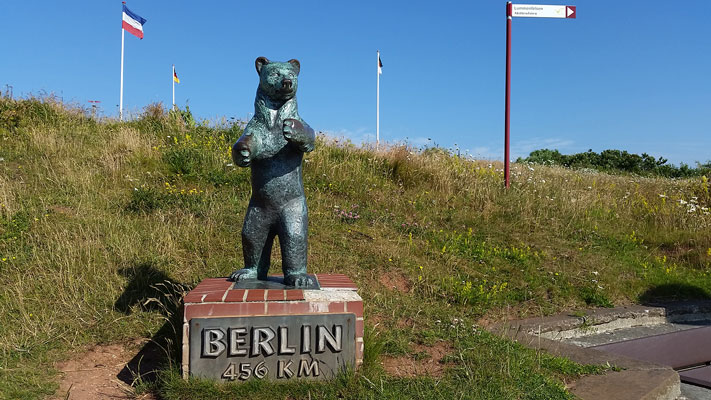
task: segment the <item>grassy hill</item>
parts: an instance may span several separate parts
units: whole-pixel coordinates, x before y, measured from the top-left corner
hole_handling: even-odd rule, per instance
[[[583,366],[532,351],[488,334],[482,327],[500,319],[549,314],[571,309],[675,299],[709,298],[711,291],[711,225],[709,183],[705,177],[675,181],[514,163],[511,189],[503,190],[501,164],[463,159],[436,148],[416,151],[403,145],[376,151],[321,136],[316,150],[305,157],[304,178],[310,213],[309,271],[346,273],[360,286],[366,313],[366,363],[362,369],[330,383],[220,385],[194,380],[183,382],[177,373],[173,319],[179,318],[179,297],[205,277],[226,276],[242,264],[240,229],[250,194],[249,171],[232,166],[228,148],[241,134],[240,125],[194,123],[187,113],[167,113],[154,104],[141,118],[127,122],[91,119],[85,111],[47,99],[11,100],[3,97],[0,101],[0,398],[40,398],[55,393],[59,376],[53,364],[97,343],[117,343],[147,336],[167,341],[165,362],[156,381],[141,383],[137,389],[169,398],[451,398],[542,399],[569,398],[563,383],[579,375],[601,371],[602,367]],[[433,361],[439,368],[429,373],[401,373],[395,365]],[[280,271],[279,254],[275,247],[273,271]]]

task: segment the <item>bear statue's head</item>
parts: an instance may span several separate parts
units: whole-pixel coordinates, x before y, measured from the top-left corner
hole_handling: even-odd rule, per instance
[[[258,57],[255,62],[256,69],[260,77],[260,81],[259,88],[273,100],[281,100],[285,101],[294,97],[296,93],[298,84],[298,76],[300,69],[300,64],[298,60],[294,59],[284,62],[270,62],[266,57]]]

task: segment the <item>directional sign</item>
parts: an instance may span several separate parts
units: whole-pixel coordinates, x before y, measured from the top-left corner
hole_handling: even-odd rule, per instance
[[[576,6],[554,5],[545,5],[523,4],[512,4],[511,17],[554,18],[576,18]]]
[[[576,7],[565,5],[546,5],[524,4],[512,4],[510,1],[506,3],[506,63],[505,108],[505,119],[504,160],[504,176],[505,188],[509,187],[510,173],[510,90],[511,60],[511,27],[513,17],[554,18],[576,18]]]

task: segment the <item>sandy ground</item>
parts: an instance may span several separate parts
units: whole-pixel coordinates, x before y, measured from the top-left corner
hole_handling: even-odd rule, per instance
[[[133,365],[136,361],[135,357],[148,341],[144,339],[129,343],[102,345],[96,345],[68,360],[57,364],[57,368],[61,371],[60,387],[51,400],[76,400],[132,399],[151,400],[155,398],[150,395],[137,396],[130,384],[135,377]]]

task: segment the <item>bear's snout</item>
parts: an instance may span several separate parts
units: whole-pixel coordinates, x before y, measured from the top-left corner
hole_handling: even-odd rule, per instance
[[[285,79],[282,81],[282,85],[283,89],[290,90],[292,87],[292,80],[290,79]]]

